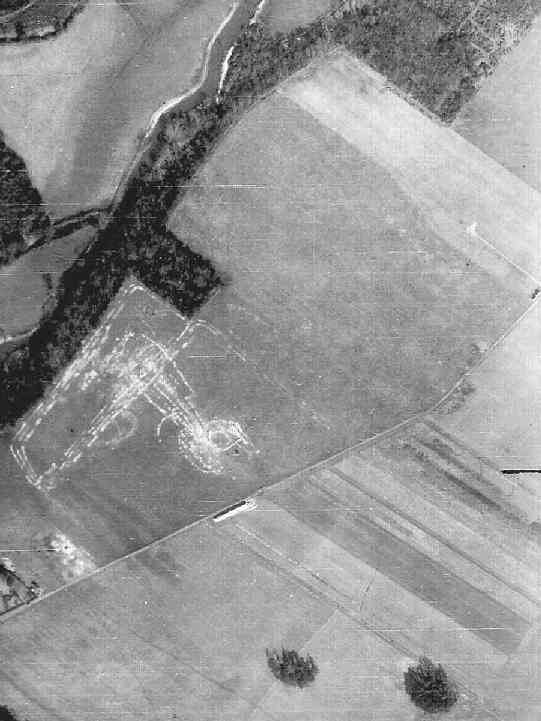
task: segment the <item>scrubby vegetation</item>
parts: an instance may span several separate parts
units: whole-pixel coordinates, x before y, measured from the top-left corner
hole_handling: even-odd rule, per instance
[[[206,98],[186,111],[171,110],[161,120],[148,149],[144,153],[107,227],[97,233],[97,240],[62,277],[54,306],[28,341],[7,353],[0,362],[0,427],[14,423],[41,395],[57,374],[71,360],[89,331],[94,328],[127,275],[132,273],[188,315],[200,306],[220,281],[211,264],[165,230],[169,211],[226,129],[239,119],[244,111],[284,79],[330,48],[342,46],[371,63],[401,88],[447,121],[452,118],[465,99],[474,92],[478,80],[487,70],[476,44],[471,7],[469,15],[457,11],[465,2],[453,4],[445,0],[379,0],[373,3],[341,9],[288,33],[269,34],[261,23],[254,23],[244,28],[232,53],[226,78],[217,98]],[[501,4],[510,8],[517,0],[501,0]]]
[[[289,685],[294,685],[301,688],[314,681],[318,670],[313,658],[309,655],[303,657],[293,650],[286,650],[282,648],[281,652],[267,650],[267,661],[270,669],[276,678]]]
[[[414,703],[426,712],[433,713],[449,710],[456,702],[458,698],[456,687],[449,679],[446,672],[440,664],[434,664],[429,658],[421,657],[417,665],[409,667],[404,676],[405,688]]]
[[[40,194],[33,186],[28,175],[24,162],[4,141],[0,133],[0,265],[10,262],[38,240],[40,236],[46,232],[49,226],[49,218],[42,205]]]

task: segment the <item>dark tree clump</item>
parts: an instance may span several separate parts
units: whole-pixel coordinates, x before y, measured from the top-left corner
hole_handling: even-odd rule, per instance
[[[417,665],[409,667],[408,671],[404,674],[405,688],[414,703],[425,711],[431,713],[448,710],[456,703],[458,696],[455,685],[451,682],[441,664],[434,664],[429,658],[421,657]]]
[[[267,650],[267,658],[268,664],[274,676],[289,685],[294,685],[301,688],[314,681],[316,675],[318,671],[317,667],[313,659],[310,655],[303,657],[293,650],[288,651],[282,648],[281,653]]]
[[[9,710],[7,706],[1,705],[0,706],[0,721],[18,721],[15,715]]]

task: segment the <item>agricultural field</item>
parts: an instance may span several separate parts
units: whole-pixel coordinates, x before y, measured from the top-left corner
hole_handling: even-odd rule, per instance
[[[459,687],[458,704],[445,716],[451,721],[484,721],[501,718],[502,708],[539,710],[537,686],[524,689],[524,664],[530,662],[541,598],[538,574],[541,546],[525,529],[420,457],[410,445],[417,429],[343,455],[329,463],[255,494],[252,509],[218,522],[210,519],[177,533],[45,598],[8,619],[3,639],[3,699],[21,715],[30,718],[66,718],[116,720],[120,710],[143,718],[202,720],[269,721],[275,718],[327,721],[353,721],[362,716],[373,721],[418,721],[422,716],[404,693],[402,673],[422,653],[442,662]],[[319,670],[314,683],[301,691],[275,682],[266,665],[265,650],[283,646],[313,655]],[[492,689],[505,678],[507,696]]]
[[[3,45],[0,49],[0,90],[3,100],[0,110],[0,127],[5,132],[6,140],[25,160],[33,183],[41,193],[52,217],[62,217],[86,208],[109,203],[137,148],[139,134],[145,131],[152,115],[162,103],[187,91],[198,81],[204,52],[211,37],[231,9],[229,0],[210,0],[202,4],[161,1],[153,4],[152,13],[133,3],[89,3],[56,38],[38,43]]]
[[[445,128],[432,121],[385,88],[382,78],[347,56],[339,55],[318,64],[303,76],[298,76],[253,110],[225,138],[175,211],[169,227],[188,234],[191,247],[211,258],[222,275],[232,280],[227,288],[201,310],[202,317],[232,336],[272,379],[325,421],[337,450],[391,426],[435,403],[525,309],[535,288],[538,263],[537,231],[538,201],[529,188]]]
[[[541,18],[537,17],[519,45],[500,64],[492,76],[487,79],[478,93],[462,110],[455,120],[453,126],[456,131],[538,191],[541,191],[541,168],[539,162],[541,143],[541,112],[539,103],[541,68],[541,62],[538,50],[541,37]]]

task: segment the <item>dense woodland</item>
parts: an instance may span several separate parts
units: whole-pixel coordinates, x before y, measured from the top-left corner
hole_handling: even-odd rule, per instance
[[[242,32],[230,59],[229,69],[219,97],[206,99],[187,112],[171,111],[162,120],[108,225],[97,233],[97,240],[62,277],[54,306],[31,337],[0,360],[0,426],[11,426],[42,394],[61,369],[69,363],[89,332],[94,328],[127,275],[132,273],[186,314],[194,313],[221,281],[209,261],[191,252],[187,244],[166,231],[168,213],[222,134],[251,105],[274,88],[277,83],[310,62],[317,55],[339,45],[364,58],[404,90],[445,119],[450,119],[476,86],[477,74],[487,72],[477,61],[466,35],[450,31],[448,24],[421,4],[403,0],[382,0],[376,4],[338,12],[287,33],[269,34],[261,23],[249,24]],[[430,22],[422,15],[430,12]]]
[[[11,712],[9,708],[3,705],[0,705],[0,721],[17,721],[17,719],[15,715]]]
[[[0,266],[11,261],[22,253],[38,239],[49,228],[49,218],[43,207],[39,192],[34,188],[28,175],[24,161],[6,144],[0,133]]]

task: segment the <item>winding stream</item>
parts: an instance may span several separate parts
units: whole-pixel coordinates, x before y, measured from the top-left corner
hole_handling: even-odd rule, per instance
[[[112,212],[117,208],[123,196],[130,179],[135,175],[142,155],[148,148],[160,122],[169,113],[183,111],[188,111],[196,106],[206,97],[216,97],[223,82],[227,69],[227,64],[233,48],[239,37],[242,27],[246,25],[254,18],[266,0],[235,0],[228,14],[209,42],[206,51],[199,83],[188,91],[177,97],[164,101],[161,105],[152,115],[138,149],[129,167],[124,174],[116,190],[112,204]]]

